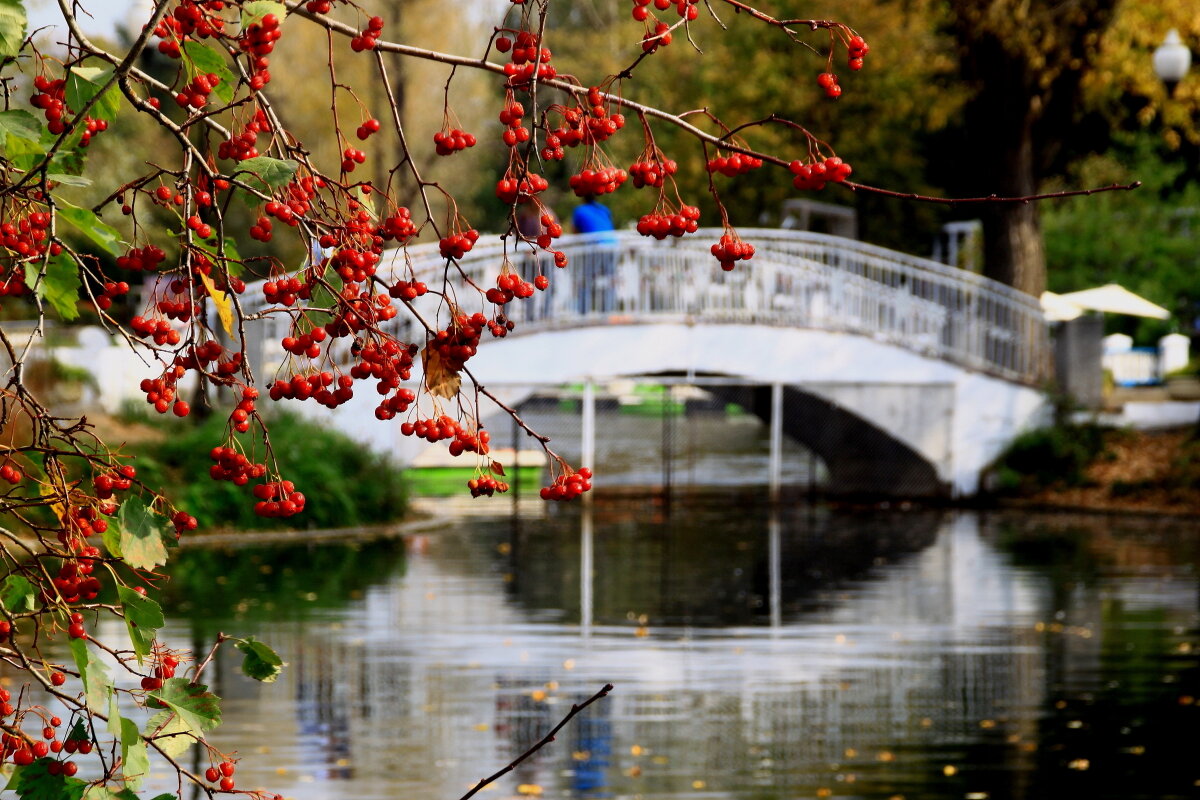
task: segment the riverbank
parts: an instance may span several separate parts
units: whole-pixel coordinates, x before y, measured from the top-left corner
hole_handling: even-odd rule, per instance
[[[1200,438],[1195,437],[1195,427],[1189,427],[1156,431],[1116,430],[1097,430],[1079,434],[1077,438],[1098,437],[1096,443],[1086,443],[1095,452],[1078,466],[1077,475],[1069,468],[1055,480],[1045,481],[1031,475],[1022,476],[1021,484],[997,495],[1001,507],[1017,507],[1165,515],[1200,515]]]

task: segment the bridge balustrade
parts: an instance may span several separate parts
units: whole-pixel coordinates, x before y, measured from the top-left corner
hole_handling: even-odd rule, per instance
[[[548,290],[502,308],[517,325],[512,335],[579,326],[680,321],[695,324],[754,324],[817,329],[865,335],[925,355],[1020,383],[1037,384],[1045,375],[1049,362],[1046,322],[1036,299],[995,281],[953,267],[840,237],[780,229],[741,230],[741,235],[756,246],[756,255],[726,274],[708,250],[721,234],[720,229],[707,229],[681,239],[659,242],[631,232],[564,236],[554,244],[570,259],[567,269],[556,269],[547,254],[484,240],[454,266],[439,256],[436,243],[386,251],[378,275],[389,283],[412,275],[439,291],[447,275],[450,296],[464,277],[483,289],[494,286],[506,257],[511,269],[529,280],[541,272],[550,278]],[[263,331],[266,367],[270,368],[283,357],[276,342],[287,333],[288,319],[279,315],[272,330]],[[439,298],[429,294],[414,305],[429,322],[437,319]],[[244,309],[252,313],[262,307],[262,293],[252,290],[245,295]],[[474,293],[455,298],[466,311],[481,310],[482,303]],[[401,313],[397,335],[420,336]]]

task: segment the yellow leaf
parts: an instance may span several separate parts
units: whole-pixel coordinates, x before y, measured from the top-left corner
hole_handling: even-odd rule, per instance
[[[439,396],[447,399],[451,399],[458,395],[461,383],[461,377],[446,365],[445,360],[439,351],[426,346],[422,352],[422,360],[425,384],[432,395]]]
[[[517,788],[517,792],[522,795],[531,796],[539,796],[543,793],[543,789],[540,785],[534,784],[520,784]]]
[[[233,323],[232,304],[227,294],[217,289],[209,276],[200,273],[200,278],[213,302],[223,327],[227,335],[233,337]]]

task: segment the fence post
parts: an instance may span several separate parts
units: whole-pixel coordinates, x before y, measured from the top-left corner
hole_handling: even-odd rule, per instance
[[[595,383],[591,377],[585,379],[583,388],[582,405],[581,434],[582,438],[581,447],[581,466],[585,466],[595,471],[596,467],[595,462]],[[587,492],[583,496],[585,503],[590,501],[592,494]]]
[[[769,459],[769,497],[772,504],[779,503],[782,478],[783,389],[783,384],[774,382],[771,386],[771,407],[769,444],[770,448]]]

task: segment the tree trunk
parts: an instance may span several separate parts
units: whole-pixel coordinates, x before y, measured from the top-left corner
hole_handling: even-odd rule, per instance
[[[1022,197],[1038,193],[1042,176],[1051,167],[1075,121],[1081,77],[1092,63],[1099,35],[1108,23],[1117,0],[1078,0],[1072,4],[1037,0],[950,0],[963,77],[974,85],[975,93],[967,105],[965,123],[974,159],[963,166],[970,193]],[[1046,287],[1046,263],[1037,205],[1032,203],[985,205],[980,211],[984,228],[985,274],[1037,297]]]

